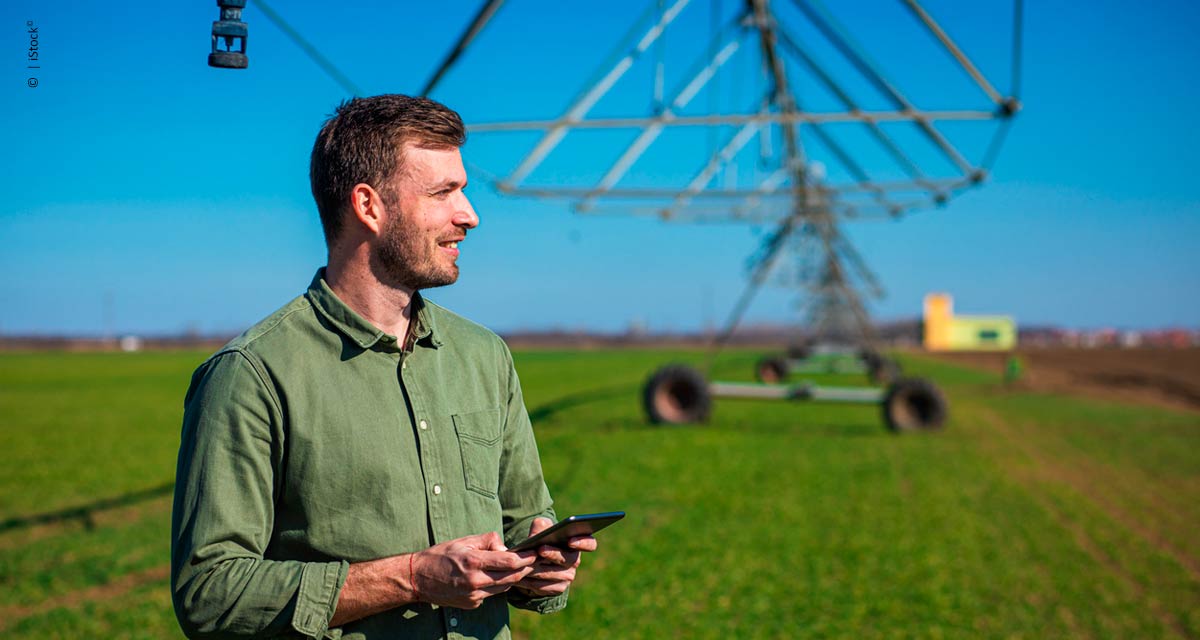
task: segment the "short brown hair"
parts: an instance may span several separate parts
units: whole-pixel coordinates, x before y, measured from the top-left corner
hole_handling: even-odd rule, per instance
[[[433,100],[396,94],[386,94],[364,98],[354,98],[341,104],[336,111],[323,125],[315,141],[310,158],[310,181],[328,246],[332,246],[342,231],[344,213],[349,193],[357,183],[370,184],[386,198],[392,197],[387,188],[388,181],[402,166],[404,145],[409,142],[420,148],[444,149],[461,147],[466,141],[465,128],[457,112]]]

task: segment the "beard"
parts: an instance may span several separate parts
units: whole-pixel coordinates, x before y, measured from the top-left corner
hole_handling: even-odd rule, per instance
[[[371,256],[372,269],[380,280],[389,285],[417,290],[450,285],[458,280],[459,268],[454,262],[447,265],[442,261],[437,244],[410,228],[404,228],[399,218],[390,218],[383,230],[378,248]]]

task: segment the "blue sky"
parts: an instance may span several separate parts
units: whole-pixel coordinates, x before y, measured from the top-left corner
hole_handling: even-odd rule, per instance
[[[3,118],[0,221],[1,333],[118,333],[227,332],[241,330],[300,292],[324,258],[324,245],[307,182],[307,157],[315,131],[346,94],[252,5],[248,10],[250,70],[212,70],[205,65],[215,1],[155,5],[20,0],[4,4],[0,114]],[[871,307],[877,318],[914,317],[926,291],[950,291],[961,313],[1012,313],[1021,323],[1097,327],[1200,326],[1200,181],[1195,180],[1200,66],[1200,8],[1188,2],[1156,2],[1137,7],[1101,1],[1080,12],[1072,2],[1027,2],[1023,104],[989,182],[940,209],[918,211],[897,221],[851,223],[845,228],[889,293]],[[687,330],[722,320],[745,285],[747,261],[765,230],[737,224],[684,225],[631,216],[581,216],[568,203],[499,196],[487,185],[487,174],[472,170],[470,194],[483,223],[463,246],[461,281],[429,296],[497,330],[544,328],[620,330],[637,321],[654,330]],[[563,3],[511,0],[434,94],[473,122],[552,117],[562,112],[650,2]],[[475,12],[477,2],[377,3],[275,2],[276,10],[369,94],[417,91]],[[977,105],[980,96],[894,1],[866,0],[861,4],[828,3],[886,71],[923,107]],[[925,2],[1003,92],[1008,89],[1008,2]],[[531,182],[577,186],[622,139],[568,138]],[[693,154],[706,140],[664,137],[650,164],[630,176],[647,184],[676,181],[699,169]],[[506,174],[537,137],[475,134],[464,149],[466,159],[489,173]],[[686,69],[675,52],[707,37],[713,5],[696,0],[663,45],[668,90]],[[652,102],[652,65],[637,66],[596,110],[596,115],[643,114]],[[794,292],[772,286],[758,294],[749,322],[794,322]],[[696,105],[740,110],[753,82],[732,74]],[[828,50],[825,57],[869,106],[879,101]],[[38,27],[41,70],[26,70],[27,19]],[[797,94],[815,111],[829,99],[797,73]],[[977,147],[985,132],[962,129],[966,147]],[[754,77],[754,67],[734,60],[729,73]]]

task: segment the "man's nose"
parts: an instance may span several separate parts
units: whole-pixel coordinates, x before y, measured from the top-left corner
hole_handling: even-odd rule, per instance
[[[475,211],[468,198],[462,194],[461,200],[456,210],[454,220],[454,225],[471,229],[477,227],[479,223],[479,219]]]

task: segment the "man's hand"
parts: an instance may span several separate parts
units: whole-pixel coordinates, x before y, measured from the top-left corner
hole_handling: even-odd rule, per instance
[[[520,556],[536,559],[531,572],[522,579],[516,586],[523,591],[533,596],[547,596],[558,595],[566,591],[575,578],[577,569],[581,560],[581,552],[592,552],[597,548],[596,540],[590,535],[572,537],[569,541],[566,549],[548,545],[541,546],[535,552],[529,551],[521,552]],[[532,536],[552,526],[553,522],[547,518],[536,518],[531,525],[529,536]]]
[[[420,601],[464,609],[476,609],[489,596],[506,591],[532,573],[537,558],[531,555],[520,555],[507,551],[499,534],[493,532],[454,540],[434,546],[415,554],[411,560],[413,585]]]

